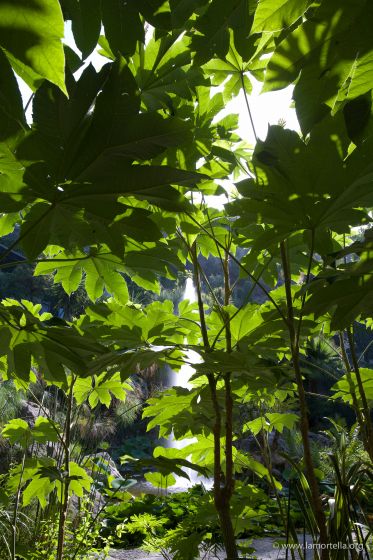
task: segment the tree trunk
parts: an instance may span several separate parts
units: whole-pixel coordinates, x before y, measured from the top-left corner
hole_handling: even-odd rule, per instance
[[[234,530],[231,518],[230,511],[229,502],[223,501],[218,510],[219,519],[225,548],[227,557],[226,556],[227,560],[238,560],[238,553],[236,543]]]

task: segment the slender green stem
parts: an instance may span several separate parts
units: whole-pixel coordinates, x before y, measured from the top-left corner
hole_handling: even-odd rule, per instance
[[[366,443],[366,449],[372,461],[373,461],[373,428],[371,419],[370,410],[364,387],[362,379],[358,361],[355,349],[355,344],[353,332],[351,328],[347,328],[347,333],[354,372],[355,374],[364,415],[364,423],[363,427],[365,435]]]
[[[65,535],[69,498],[69,490],[70,480],[69,476],[70,468],[70,447],[71,425],[71,420],[73,397],[73,390],[76,378],[72,376],[70,384],[70,388],[68,397],[65,428],[65,453],[64,460],[65,476],[61,489],[62,494],[61,499],[59,524],[58,533],[58,539],[56,560],[63,560],[65,539]]]
[[[347,380],[352,400],[353,408],[355,412],[357,421],[363,434],[364,426],[364,420],[361,412],[356,393],[355,388],[354,382],[351,375],[351,368],[349,360],[347,354],[344,340],[343,335],[340,331],[339,336],[339,341],[341,350],[342,360],[344,364],[346,375]]]
[[[258,137],[256,131],[250,106],[244,80],[244,74],[241,70],[240,75],[241,83],[245,101],[246,106],[249,116],[251,126],[253,131],[254,137],[256,142],[258,142]],[[256,172],[255,173],[257,176]]]
[[[25,464],[27,448],[25,444],[25,447],[22,459],[20,477],[17,489],[13,513],[13,527],[12,525],[13,532],[12,537],[13,535],[12,542],[12,560],[16,560],[16,550],[17,532],[17,528],[18,512],[20,500],[21,491],[23,480],[23,476],[25,468]]]

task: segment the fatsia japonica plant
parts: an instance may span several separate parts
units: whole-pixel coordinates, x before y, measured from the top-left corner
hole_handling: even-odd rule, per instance
[[[21,250],[23,259],[33,264],[35,275],[52,275],[69,295],[83,285],[92,304],[80,317],[67,321],[53,317],[27,301],[2,300],[0,307],[0,347],[1,381],[13,380],[17,387],[30,390],[30,383],[41,378],[67,405],[61,427],[40,400],[40,416],[33,427],[18,418],[5,425],[2,435],[21,452],[21,462],[11,470],[5,491],[15,493],[8,551],[11,559],[17,556],[19,507],[37,500],[41,510],[57,512],[58,528],[54,556],[59,560],[67,556],[67,526],[71,494],[81,497],[91,489],[91,474],[72,460],[71,432],[79,405],[110,405],[111,396],[124,400],[130,376],[147,366],[171,366],[176,372],[195,352],[190,388],[172,388],[150,401],[143,415],[165,436],[197,438],[178,452],[157,448],[151,467],[161,476],[185,475],[184,466],[213,477],[214,506],[229,560],[238,559],[237,540],[252,512],[244,501],[237,507],[243,489],[235,480],[245,468],[265,478],[283,506],[269,456],[263,465],[239,449],[238,410],[249,402],[269,402],[267,395],[284,404],[282,413],[261,412],[244,427],[254,435],[294,428],[298,420],[290,405],[296,394],[304,455],[302,463],[315,522],[314,539],[325,545],[331,540],[311,445],[305,385],[308,340],[318,336],[333,339],[346,369],[334,387],[334,397],[351,405],[368,458],[373,459],[372,372],[356,348],[356,323],[372,328],[372,239],[370,227],[372,200],[372,90],[373,58],[370,35],[373,11],[369,1],[305,0],[141,0],[121,2],[114,0],[16,0],[11,3],[0,0],[0,235],[14,234],[0,256],[1,269],[15,266],[8,259],[14,249]],[[250,100],[253,79],[262,81],[264,92],[291,86],[301,133],[270,125],[266,138],[257,138]],[[173,281],[186,267],[192,272],[197,302],[154,302],[145,307],[130,301],[128,283],[159,294],[161,277]],[[245,143],[238,134],[238,116],[225,111],[227,103],[240,94],[254,130],[255,148]],[[222,281],[218,291],[211,285],[202,262],[211,256],[218,260]],[[48,443],[48,458],[31,456],[36,442]],[[239,280],[247,293],[240,304],[233,303]],[[25,102],[19,89],[31,88],[30,100]],[[221,196],[218,210],[209,201],[211,195]],[[232,263],[238,268],[240,278],[232,277]],[[328,558],[326,545],[316,553]]]

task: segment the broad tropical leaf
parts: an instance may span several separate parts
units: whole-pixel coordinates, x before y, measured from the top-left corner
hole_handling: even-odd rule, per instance
[[[34,89],[40,85],[44,78],[55,84],[66,94],[64,66],[64,54],[62,40],[64,33],[64,25],[61,8],[58,0],[28,0],[25,4],[24,0],[15,0],[10,3],[5,0],[0,0],[0,44],[18,74]]]

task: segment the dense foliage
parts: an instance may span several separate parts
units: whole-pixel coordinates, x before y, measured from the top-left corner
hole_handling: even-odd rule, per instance
[[[1,445],[10,450],[12,464],[0,482],[0,553],[10,558],[82,558],[101,545],[104,554],[113,541],[100,529],[106,508],[131,501],[132,473],[141,472],[155,486],[167,486],[190,470],[213,478],[213,490],[200,505],[212,521],[207,532],[194,525],[192,512],[182,519],[161,549],[186,560],[197,557],[199,544],[222,542],[229,560],[238,559],[236,537],[249,531],[253,516],[271,511],[260,484],[270,495],[288,538],[297,539],[295,527],[285,512],[289,478],[297,478],[298,503],[313,540],[325,546],[314,553],[325,559],[342,553],[325,547],[330,542],[358,543],[367,547],[373,523],[368,508],[373,455],[373,375],[368,358],[372,339],[372,166],[373,8],[369,0],[141,0],[122,2],[115,0],[0,0],[0,236],[14,235],[0,255],[0,268],[15,276],[14,250],[20,250],[22,267],[42,282],[58,284],[60,305],[48,311],[36,299],[3,298],[0,304],[0,382],[31,396],[39,411],[33,422],[11,416],[3,426]],[[124,472],[113,474],[109,460],[84,447],[78,430],[83,418],[91,429],[105,407],[112,410],[129,395],[135,408],[143,403],[135,399],[136,375],[153,368],[178,370],[187,363],[195,368],[188,387],[173,387],[149,396],[142,415],[161,437],[194,438],[184,448],[155,446],[153,457],[122,457]],[[301,134],[280,124],[270,126],[266,138],[257,138],[253,147],[238,136],[238,116],[223,111],[230,100],[240,95],[253,123],[250,100],[253,79],[262,81],[264,92],[291,86]],[[325,462],[317,461],[308,410],[310,394],[318,393],[349,408],[355,427],[343,430],[333,421],[326,439],[335,446]],[[197,302],[164,299],[166,282],[179,279],[186,269],[193,277]],[[154,531],[154,546],[169,523],[145,511],[117,533]],[[274,468],[274,438],[289,438],[299,428],[300,454],[288,441],[285,474]],[[329,511],[323,488],[328,471],[334,502]],[[316,370],[334,379],[323,391],[318,390]],[[22,79],[33,92],[27,106],[18,89]],[[241,443],[246,436],[257,443],[260,457]],[[351,460],[349,438],[357,442],[359,460]],[[219,266],[219,274],[206,273],[211,257]],[[365,332],[366,347],[357,349],[357,333]],[[72,294],[78,295],[75,307],[66,308]],[[335,359],[321,353],[327,344]],[[146,291],[159,296],[141,299]],[[28,519],[36,520],[30,531]]]

